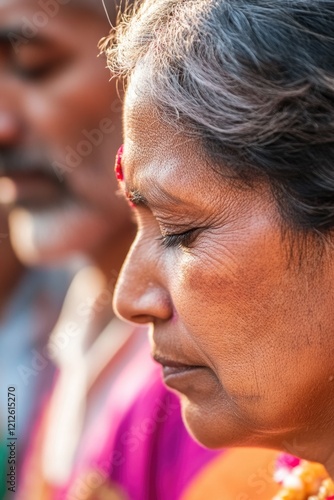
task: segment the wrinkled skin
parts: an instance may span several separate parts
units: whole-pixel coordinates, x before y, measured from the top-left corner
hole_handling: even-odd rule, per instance
[[[283,236],[280,216],[267,186],[241,187],[213,171],[213,166],[196,141],[191,140],[162,122],[148,95],[148,87],[141,69],[137,69],[129,87],[125,110],[125,148],[123,162],[125,190],[135,203],[139,227],[137,235],[120,277],[115,304],[120,315],[129,321],[153,323],[152,343],[154,356],[162,363],[166,384],[181,395],[184,418],[190,430],[199,441],[210,447],[253,445],[283,449],[306,458],[321,461],[333,470],[329,435],[333,436],[334,366],[333,251],[329,248],[319,256],[314,238],[303,239],[296,231]],[[181,239],[165,235],[182,233],[195,230]]]

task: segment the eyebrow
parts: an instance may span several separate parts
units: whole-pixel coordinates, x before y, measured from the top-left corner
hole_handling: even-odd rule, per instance
[[[147,208],[157,206],[162,201],[168,204],[179,206],[185,204],[186,202],[177,196],[169,192],[163,187],[156,183],[152,187],[150,201],[137,189],[130,189],[126,191],[126,195],[128,199],[131,203],[137,207],[142,207]]]
[[[132,189],[126,193],[126,196],[131,203],[137,207],[146,207],[146,209],[149,205],[148,201],[139,191],[135,189]]]

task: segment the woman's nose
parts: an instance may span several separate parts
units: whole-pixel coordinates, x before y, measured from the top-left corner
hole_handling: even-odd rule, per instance
[[[173,311],[170,297],[168,291],[164,285],[164,274],[163,267],[157,255],[152,252],[152,247],[147,249],[137,241],[135,241],[124,264],[117,283],[114,301],[114,306],[117,314],[125,320],[141,324],[160,321],[165,321],[171,318]]]

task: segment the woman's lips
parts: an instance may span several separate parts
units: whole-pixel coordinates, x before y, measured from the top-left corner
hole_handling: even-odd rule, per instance
[[[182,374],[186,374],[184,373],[203,367],[192,366],[186,365],[174,366],[170,366],[166,365],[168,366],[163,366],[163,374],[165,379],[166,379],[170,376],[176,376]]]
[[[200,370],[205,370],[208,368],[203,366],[186,364],[178,361],[173,360],[169,358],[165,358],[159,355],[153,354],[153,358],[160,364],[162,365],[164,382],[170,387],[180,391],[181,392],[185,392],[181,389],[193,381],[193,377],[196,377],[196,372]]]

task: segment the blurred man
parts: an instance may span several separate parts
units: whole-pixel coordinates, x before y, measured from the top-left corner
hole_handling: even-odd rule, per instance
[[[121,141],[121,111],[114,87],[110,85],[103,58],[97,59],[97,40],[109,28],[99,1],[80,0],[0,0],[1,77],[0,84],[0,144],[2,175],[8,178],[1,180],[7,191],[7,200],[22,208],[13,212],[13,218],[24,221],[24,231],[19,224],[14,225],[14,242],[20,254],[32,263],[50,262],[77,251],[89,253],[109,273],[111,261],[115,269],[122,261],[124,249],[132,239],[132,225],[122,199],[113,196],[116,186],[112,173],[114,154]]]
[[[63,357],[72,350],[80,351],[81,343],[76,340],[85,338],[87,351],[93,341],[112,319],[111,300],[107,293],[111,293],[117,273],[133,234],[133,223],[122,199],[114,196],[116,185],[112,171],[115,151],[121,140],[121,112],[115,90],[109,84],[104,60],[97,58],[97,40],[109,30],[102,7],[93,1],[0,1],[0,151],[1,163],[0,198],[11,207],[11,231],[13,243],[20,257],[29,264],[38,265],[61,260],[76,252],[83,252],[91,257],[102,273],[88,272],[83,277],[85,289],[78,276],[72,287],[72,304],[68,306],[73,312],[73,323],[82,335],[68,337],[73,342],[64,349],[62,335],[67,335],[67,324],[52,345],[51,361]],[[40,365],[50,366],[50,360],[40,344],[40,348],[35,354]],[[33,358],[21,363],[21,368],[26,374],[33,369]],[[17,330],[23,346],[26,332]],[[71,361],[76,368],[80,363],[71,353]],[[103,290],[104,295],[94,309],[94,303]],[[6,343],[17,342],[13,333]],[[46,379],[46,372],[41,370],[39,380]],[[96,321],[90,321],[95,311]],[[53,287],[57,285],[53,277]]]
[[[121,142],[121,110],[114,83],[110,83],[103,58],[97,58],[97,43],[109,28],[102,6],[95,0],[0,0],[0,107],[2,175],[0,182],[0,196],[11,208],[11,231],[14,245],[21,258],[30,264],[49,263],[79,252],[88,255],[94,264],[94,268],[84,269],[75,279],[70,289],[60,318],[51,336],[48,351],[38,353],[47,361],[50,357],[59,367],[54,386],[36,425],[18,498],[26,500],[109,498],[122,495],[135,500],[177,498],[201,469],[218,454],[201,448],[189,438],[181,420],[177,399],[165,391],[159,376],[159,370],[150,359],[146,329],[124,324],[113,316],[111,305],[115,280],[136,230],[123,198],[115,196],[116,186],[112,168],[116,152]],[[142,466],[134,476],[133,462]],[[110,479],[123,488],[123,494],[111,483]],[[115,11],[112,7],[109,14],[115,20]],[[149,394],[141,399],[143,389]]]

